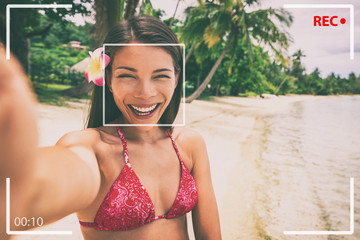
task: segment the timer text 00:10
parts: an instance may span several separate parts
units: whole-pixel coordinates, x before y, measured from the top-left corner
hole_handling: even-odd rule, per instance
[[[25,227],[26,226],[36,227],[40,227],[43,225],[43,221],[44,222],[42,217],[36,217],[38,218],[33,217],[29,218],[29,219],[25,217],[19,218],[21,217],[16,217],[14,220],[15,227],[16,226],[21,226]]]

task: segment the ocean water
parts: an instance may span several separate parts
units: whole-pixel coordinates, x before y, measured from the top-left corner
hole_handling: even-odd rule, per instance
[[[360,96],[345,96],[343,97],[327,97],[296,102],[284,113],[265,117],[264,121],[266,129],[263,135],[263,151],[258,164],[261,175],[257,191],[257,206],[259,231],[263,239],[347,239],[351,240],[360,239]],[[350,178],[354,178],[355,201],[354,222],[354,234],[350,235],[285,235],[283,231],[350,231]]]

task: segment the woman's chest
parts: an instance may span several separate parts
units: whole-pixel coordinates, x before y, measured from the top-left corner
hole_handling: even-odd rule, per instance
[[[126,154],[121,146],[108,145],[102,148],[97,154],[101,171],[101,186],[97,197],[94,202],[82,215],[82,219],[91,222],[103,211],[106,216],[109,205],[115,204],[117,208],[109,209],[115,214],[122,211],[133,211],[132,207],[125,206],[137,203],[143,206],[147,206],[147,211],[153,211],[152,215],[162,215],[168,212],[173,204],[180,188],[181,175],[182,171],[181,169],[182,165],[178,154],[171,144],[143,145],[133,144],[130,142],[127,146]],[[127,195],[131,192],[131,198]],[[128,202],[123,199],[130,199]]]

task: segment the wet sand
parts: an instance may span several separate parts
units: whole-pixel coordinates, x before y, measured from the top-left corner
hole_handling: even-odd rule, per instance
[[[260,207],[257,195],[261,178],[259,171],[259,161],[262,149],[262,136],[266,130],[263,118],[270,114],[279,114],[289,108],[293,102],[315,98],[311,96],[287,96],[270,99],[228,97],[215,99],[211,101],[195,101],[190,104],[186,104],[186,127],[194,129],[201,133],[206,142],[209,155],[214,189],[218,203],[223,239],[267,239],[264,223],[259,220],[258,212],[267,210]],[[57,107],[39,104],[39,116],[40,146],[54,145],[61,136],[70,131],[83,129],[84,121],[87,114],[87,105],[77,103],[71,108]],[[55,223],[37,230],[59,231],[72,230],[74,235],[68,236],[20,236],[14,239],[22,240],[69,239],[82,239],[80,229],[75,215],[73,214]],[[194,239],[192,229],[189,228],[190,239]],[[190,228],[192,221],[188,221]]]

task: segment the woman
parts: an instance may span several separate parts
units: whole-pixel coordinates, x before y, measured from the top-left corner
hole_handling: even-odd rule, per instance
[[[178,111],[181,95],[182,77],[182,58],[179,46],[129,46],[105,46],[105,53],[110,61],[105,70],[105,122],[113,124],[130,124],[136,126],[103,126],[103,94],[103,86],[97,86],[94,91],[87,129],[69,133],[62,137],[54,147],[43,148],[34,152],[32,148],[36,133],[25,134],[28,143],[27,157],[31,159],[27,161],[8,150],[8,156],[15,161],[6,168],[16,177],[15,194],[32,203],[31,207],[14,210],[16,216],[20,214],[33,217],[41,216],[46,224],[76,211],[81,226],[84,239],[188,239],[186,213],[192,211],[193,226],[196,239],[221,239],[218,212],[210,175],[209,162],[204,142],[201,136],[193,130],[184,128],[153,126],[157,124],[172,124]],[[150,17],[135,17],[121,23],[111,30],[104,43],[141,43],[174,44],[178,43],[175,35],[163,22]],[[23,176],[14,171],[16,164],[25,164],[34,171]],[[26,114],[29,121],[33,119],[31,109]],[[16,206],[21,206],[22,202],[15,202]]]

